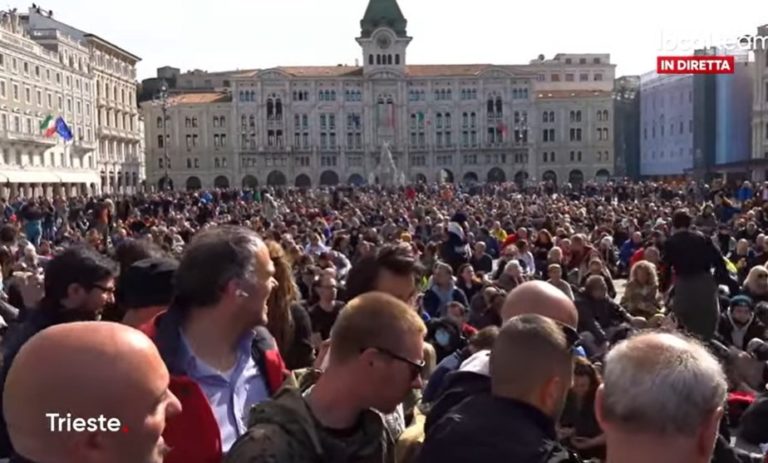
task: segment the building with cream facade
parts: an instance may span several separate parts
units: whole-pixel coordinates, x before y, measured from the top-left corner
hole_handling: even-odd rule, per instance
[[[96,160],[96,129],[93,113],[95,102],[92,96],[93,82],[89,73],[89,51],[86,45],[55,30],[28,30],[22,16],[14,12],[4,12],[0,21],[0,134],[0,189],[3,196],[21,194],[28,197],[33,195],[74,194],[93,191],[98,183]],[[74,134],[74,140],[66,145],[57,137],[46,138],[38,126],[48,115],[63,116]]]
[[[406,54],[412,38],[407,35],[407,22],[395,0],[370,0],[360,27],[361,66],[285,67],[205,75],[199,71],[184,75],[163,76],[172,68],[160,68],[158,78],[173,83],[165,122],[158,101],[145,101],[141,105],[146,124],[147,184],[162,188],[167,174],[176,189],[271,186],[308,186],[367,183],[376,180],[372,174],[379,164],[384,145],[389,147],[398,170],[410,181],[492,182],[497,181],[579,183],[596,178],[607,179],[614,171],[612,97],[615,67],[607,54],[559,54],[548,60],[542,57],[522,65],[409,65]]]

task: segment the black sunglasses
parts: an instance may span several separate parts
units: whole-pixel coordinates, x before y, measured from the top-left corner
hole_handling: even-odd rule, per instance
[[[415,380],[421,373],[426,364],[427,363],[423,360],[416,362],[399,355],[387,349],[378,347],[372,347],[377,351],[395,360],[397,360],[407,364],[411,367],[412,380]],[[363,352],[368,348],[363,348],[365,349],[361,349],[361,353]]]

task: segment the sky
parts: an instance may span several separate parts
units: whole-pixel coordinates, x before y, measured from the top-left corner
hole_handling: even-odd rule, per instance
[[[553,0],[526,2],[505,0],[399,0],[400,7],[408,21],[408,33],[413,39],[408,49],[407,62],[411,64],[447,64],[470,63],[525,64],[542,53],[548,59],[559,53],[610,53],[617,75],[641,74],[655,69],[657,55],[691,54],[679,40],[715,42],[757,32],[757,26],[768,23],[768,7],[764,0],[743,0],[739,2],[683,0],[647,0],[640,2],[601,0]],[[141,57],[138,69],[138,79],[156,76],[157,67],[169,65],[185,71],[195,69],[214,71],[296,65],[354,65],[356,60],[362,60],[362,52],[355,41],[368,0],[136,0],[116,2],[109,0],[45,0],[38,6],[54,11],[54,18],[101,37]],[[678,52],[660,51],[663,37],[670,40],[667,49],[677,42]],[[26,9],[30,4],[6,4],[4,8]]]

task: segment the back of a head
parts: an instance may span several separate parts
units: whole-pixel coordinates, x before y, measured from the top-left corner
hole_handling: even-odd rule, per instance
[[[218,303],[221,297],[221,292],[232,279],[245,278],[253,269],[255,251],[264,244],[255,232],[247,228],[236,226],[214,226],[206,229],[195,235],[185,249],[176,272],[175,285],[174,308],[186,311],[188,308],[209,306]]]
[[[599,411],[605,422],[634,435],[638,434],[655,435],[666,437],[694,437],[702,427],[725,402],[727,390],[727,382],[722,368],[717,359],[695,340],[671,333],[646,333],[633,337],[618,344],[607,356],[603,375],[604,383]]]
[[[68,287],[72,284],[78,284],[86,289],[90,289],[96,284],[115,275],[116,269],[113,262],[90,247],[84,246],[74,246],[68,248],[49,262],[46,266],[44,284],[45,290],[44,305],[57,306],[59,301],[67,296]]]
[[[398,276],[415,276],[421,272],[421,266],[409,248],[401,245],[385,245],[378,250],[374,256],[369,256],[362,259],[352,268],[347,277],[345,297],[350,300],[368,292],[376,290],[377,279],[384,269]]]
[[[424,336],[426,332],[426,327],[421,319],[414,309],[403,302],[388,294],[380,292],[370,292],[359,296],[349,302],[340,313],[331,331],[331,364],[342,363],[359,355],[362,349],[374,347],[396,350],[407,336],[412,335]]]
[[[686,211],[682,210],[677,210],[679,211],[674,212],[672,219],[672,224],[673,228],[678,229],[686,229],[690,227],[692,220],[690,215]]]
[[[160,306],[168,306],[171,302],[173,295],[173,280],[179,263],[175,260],[170,258],[146,258],[133,263],[120,276],[118,288],[118,302],[123,309],[137,309]]]
[[[572,358],[568,339],[562,327],[549,318],[534,313],[512,317],[500,330],[490,355],[490,371],[493,394],[501,396],[522,399],[527,398],[553,377],[557,376],[567,380],[569,386],[572,373]]]
[[[120,243],[115,249],[114,256],[115,260],[119,263],[121,273],[129,268],[134,263],[144,259],[162,257],[162,251],[158,246],[151,242],[144,240],[140,240],[128,238]]]
[[[508,295],[504,303],[501,314],[504,321],[513,317],[526,314],[536,314],[547,317],[576,329],[578,322],[578,313],[573,301],[558,288],[546,282],[540,281],[530,281],[522,284],[513,289]]]
[[[69,436],[64,433],[54,433],[51,429],[52,424],[47,414],[56,413],[63,415],[70,413],[75,417],[92,417],[101,415],[118,417],[123,423],[133,425],[121,404],[123,400],[133,402],[133,406],[140,406],[134,393],[139,393],[139,400],[147,399],[147,385],[159,381],[160,386],[167,387],[167,372],[152,341],[139,331],[120,324],[108,322],[73,322],[50,327],[33,336],[20,350],[9,370],[3,393],[3,412],[11,440],[17,452],[33,461],[52,461],[51,456],[62,457],[67,450]],[[165,379],[160,375],[165,370]]]

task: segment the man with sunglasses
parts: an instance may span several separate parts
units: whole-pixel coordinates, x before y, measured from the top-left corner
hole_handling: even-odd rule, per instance
[[[490,355],[491,393],[475,395],[463,402],[436,424],[424,443],[420,456],[420,463],[455,463],[471,461],[486,462],[504,461],[520,463],[561,462],[576,462],[581,461],[558,442],[555,426],[561,415],[573,378],[573,361],[578,335],[572,328],[540,315],[527,314],[515,317],[508,321],[501,330]]]
[[[554,285],[540,281],[525,282],[510,292],[501,310],[502,321],[506,321],[518,315],[536,314],[547,317],[575,330],[578,325],[578,312],[573,301]],[[490,350],[480,350],[462,364],[459,370],[446,377],[445,384],[436,401],[430,410],[425,423],[425,431],[428,437],[432,427],[457,406],[471,396],[489,393],[491,385],[489,369],[490,361]]]
[[[384,424],[381,413],[392,413],[411,390],[422,386],[424,323],[411,307],[388,294],[371,291],[350,301],[340,314],[331,332],[328,367],[312,388],[302,394],[295,388],[284,388],[271,400],[260,404],[251,411],[249,431],[237,441],[224,461],[228,463],[265,463],[278,461],[282,463],[307,463],[321,461],[338,463],[368,461],[374,462],[395,462],[394,443]]]

